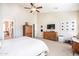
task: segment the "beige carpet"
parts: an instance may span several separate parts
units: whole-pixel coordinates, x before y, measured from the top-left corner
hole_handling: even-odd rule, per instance
[[[49,52],[48,56],[72,56],[73,54],[72,55],[72,50],[71,45],[68,44],[55,41],[48,40],[44,39],[42,39],[46,44],[48,46],[49,50]]]

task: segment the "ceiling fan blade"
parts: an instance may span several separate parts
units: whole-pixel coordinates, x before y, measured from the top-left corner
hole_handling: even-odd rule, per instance
[[[34,4],[32,3],[29,4],[32,6],[34,6]]]
[[[41,11],[37,10],[35,11],[39,12]]]
[[[26,7],[23,8],[27,9],[31,9],[32,8]]]
[[[43,6],[39,6],[39,7],[36,8],[38,9],[43,8],[41,7]]]
[[[30,11],[31,14],[33,11]]]

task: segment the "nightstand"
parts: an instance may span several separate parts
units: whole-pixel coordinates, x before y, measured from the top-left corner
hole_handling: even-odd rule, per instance
[[[64,42],[65,41],[63,35],[59,35],[58,41],[60,42]]]
[[[72,45],[73,56],[75,53],[79,54],[79,40],[78,39],[74,39]]]

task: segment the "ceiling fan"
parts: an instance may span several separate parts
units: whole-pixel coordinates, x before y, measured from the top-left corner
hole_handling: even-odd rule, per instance
[[[34,5],[34,3],[30,3],[31,7],[23,7],[26,9],[30,9],[31,10],[30,13],[35,12],[33,11],[40,12],[39,9],[43,8],[42,7],[42,6],[37,7],[37,6]]]

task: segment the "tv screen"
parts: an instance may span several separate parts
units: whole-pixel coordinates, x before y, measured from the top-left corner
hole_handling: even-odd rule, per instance
[[[48,24],[47,27],[47,29],[55,29],[55,24]]]

